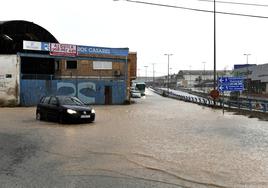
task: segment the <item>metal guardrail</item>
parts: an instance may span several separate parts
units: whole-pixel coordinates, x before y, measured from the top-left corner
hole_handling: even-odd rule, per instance
[[[236,100],[238,101],[226,99],[221,98],[216,101],[216,106],[222,108],[222,107],[231,109],[235,109],[260,112],[267,113],[268,109],[268,102],[261,101],[255,100],[242,101]],[[164,90],[155,87],[154,92],[155,92],[160,95],[180,100],[187,102],[195,103],[199,105],[210,106],[214,106],[214,102],[212,98],[206,97],[201,97],[197,96],[195,97],[191,95],[191,96],[177,94],[171,91],[168,92]]]

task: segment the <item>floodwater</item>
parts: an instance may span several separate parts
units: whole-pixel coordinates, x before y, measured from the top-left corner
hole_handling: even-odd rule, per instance
[[[161,97],[148,91],[146,97],[135,99],[135,103],[131,105],[113,106],[96,106],[97,121],[91,124],[71,125],[61,125],[50,122],[39,122],[34,119],[34,108],[0,108],[0,187],[117,187],[208,187],[215,187],[260,188],[268,187],[268,123],[254,118],[227,113],[223,115],[221,110],[216,110],[198,105]]]

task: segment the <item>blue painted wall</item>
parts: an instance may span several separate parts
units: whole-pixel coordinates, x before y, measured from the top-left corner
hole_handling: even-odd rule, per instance
[[[123,104],[126,98],[126,83],[122,80],[118,81],[112,80],[113,81],[99,80],[90,80],[84,79],[70,80],[29,80],[21,79],[20,86],[20,100],[21,106],[32,106],[36,105],[42,96],[53,95],[64,95],[75,96],[82,100],[85,104],[105,104],[105,86],[111,86],[112,90],[112,104]]]

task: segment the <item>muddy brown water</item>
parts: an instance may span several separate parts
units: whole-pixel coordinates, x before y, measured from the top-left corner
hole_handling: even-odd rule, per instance
[[[0,108],[0,184],[4,187],[109,187],[234,187],[240,188],[249,187],[268,187],[268,123],[255,118],[250,118],[228,112],[223,115],[221,110],[215,110],[197,105],[162,97],[148,91],[146,97],[135,99],[135,103],[131,105],[107,106],[96,106],[96,122],[92,124],[62,125],[51,122],[39,122],[34,119],[35,108]]]

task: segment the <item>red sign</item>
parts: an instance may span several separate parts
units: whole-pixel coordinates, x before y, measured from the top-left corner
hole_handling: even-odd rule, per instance
[[[210,92],[210,96],[214,99],[217,99],[219,96],[219,91],[217,90],[213,90]]]
[[[77,54],[77,46],[75,45],[67,44],[51,43],[50,46],[50,55],[57,56],[76,56]]]

